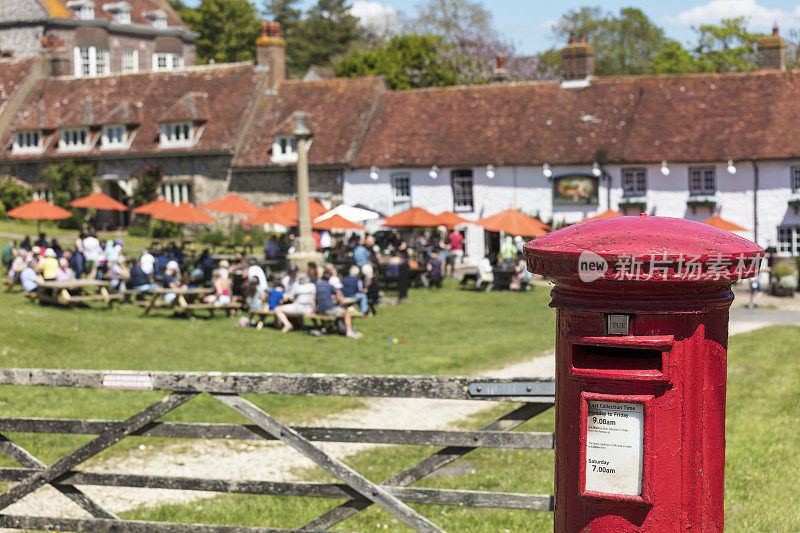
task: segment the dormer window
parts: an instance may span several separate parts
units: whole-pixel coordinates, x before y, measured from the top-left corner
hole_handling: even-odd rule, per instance
[[[164,10],[158,9],[156,10],[142,13],[142,15],[150,20],[154,28],[163,29],[168,29],[167,20],[167,14]]]
[[[292,136],[276,136],[274,139],[271,160],[274,162],[296,162],[298,158],[297,155],[297,145],[296,138]]]
[[[59,143],[58,147],[59,151],[86,151],[90,149],[91,145],[91,136],[88,128],[84,127],[78,128],[67,128],[60,131]]]
[[[33,130],[29,131],[19,131],[14,133],[14,138],[12,146],[12,153],[19,154],[26,154],[39,153],[43,152],[43,136],[41,130]]]
[[[179,147],[192,146],[194,143],[194,125],[190,122],[177,122],[173,123],[165,123],[160,125],[160,147]]]
[[[117,149],[127,149],[129,145],[126,125],[109,125],[103,127],[101,142],[101,149],[106,149],[110,150]]]
[[[103,10],[111,13],[118,24],[131,24],[131,18],[130,14],[131,10],[131,5],[125,1],[122,1],[103,5]]]
[[[94,20],[94,3],[89,0],[72,0],[66,3],[68,8],[72,9],[77,17],[82,20]]]

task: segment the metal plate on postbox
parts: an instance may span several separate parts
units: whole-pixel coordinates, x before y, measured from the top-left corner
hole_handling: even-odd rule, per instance
[[[621,314],[609,314],[607,317],[607,335],[629,335],[630,327],[630,316]]]
[[[495,382],[491,383],[481,382],[470,383],[468,387],[469,394],[473,396],[503,396],[507,397],[516,396],[553,396],[555,393],[555,382],[534,382]]]

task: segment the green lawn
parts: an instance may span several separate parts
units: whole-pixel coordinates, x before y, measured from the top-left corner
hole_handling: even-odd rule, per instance
[[[539,287],[529,294],[461,292],[449,283],[443,291],[412,290],[410,301],[402,306],[382,308],[378,316],[358,323],[366,337],[356,341],[339,337],[315,338],[296,332],[284,335],[277,332],[237,328],[231,319],[189,321],[162,316],[140,318],[140,310],[123,306],[113,310],[43,308],[24,301],[19,294],[0,294],[0,307],[6,312],[0,326],[2,366],[130,369],[462,374],[541,354],[553,347],[554,313],[546,307],[549,291]],[[726,524],[728,531],[800,531],[800,499],[794,487],[800,468],[796,457],[800,419],[800,367],[795,347],[800,343],[800,328],[785,326],[735,336],[730,340],[727,427]],[[125,518],[294,527],[340,502],[311,499],[226,495],[188,505],[167,506],[125,513]],[[553,494],[553,452],[480,450],[461,459],[467,473],[422,481],[419,486]],[[47,416],[122,418],[161,396],[157,393],[0,387],[0,406],[5,416]],[[473,510],[439,506],[413,505],[447,531],[552,531],[552,514],[539,512]],[[347,462],[373,480],[383,480],[435,450],[421,447],[382,447],[353,456]],[[355,399],[248,397],[283,420],[296,422],[359,404]],[[217,422],[242,420],[204,395],[169,415],[168,419]],[[89,437],[12,435],[47,463]],[[340,530],[361,531],[406,530],[404,526],[383,511],[372,509],[341,525]],[[521,427],[523,431],[553,431],[552,409]],[[504,404],[464,422],[464,427],[477,428],[512,407]],[[120,453],[143,439],[129,439],[109,450]],[[308,480],[331,479],[315,470],[308,473]],[[405,338],[407,344],[389,344],[389,337]]]
[[[794,484],[800,476],[800,463],[797,458],[800,417],[800,369],[796,347],[800,342],[800,327],[771,328],[734,337],[730,341],[727,416],[726,493],[726,529],[733,532],[772,531],[800,531],[800,498]],[[224,495],[190,505],[173,505],[125,513],[126,518],[195,522],[296,527],[341,502],[294,498]],[[469,454],[455,464],[465,463],[465,474],[424,480],[416,485],[427,487],[553,494],[553,451],[508,451],[484,449]],[[448,531],[492,532],[513,531],[540,532],[552,531],[552,514],[540,512],[481,510],[414,504],[413,507]],[[434,448],[384,447],[361,453],[348,460],[349,464],[375,481],[382,481],[433,452]],[[411,531],[388,513],[373,507],[341,525],[337,529],[349,531]],[[552,431],[554,422],[552,409],[522,426],[521,430]],[[478,428],[504,411],[498,406],[464,423],[463,427]],[[332,480],[310,471],[309,479]]]
[[[443,291],[412,290],[410,300],[401,306],[381,308],[377,316],[356,323],[365,336],[357,340],[336,336],[317,338],[298,332],[282,334],[277,331],[236,327],[233,319],[189,320],[172,318],[162,312],[143,319],[140,308],[119,305],[113,309],[65,309],[39,306],[23,300],[20,294],[0,293],[0,305],[7,319],[0,321],[0,338],[8,339],[0,348],[0,359],[4,367],[165,370],[429,374],[463,374],[539,354],[553,345],[554,313],[547,307],[548,291],[541,288],[529,293],[488,293],[458,290],[449,282]],[[98,418],[123,418],[157,400],[162,394],[126,391],[1,387],[0,408],[9,416],[52,416]],[[332,411],[360,405],[360,400],[343,398],[249,396],[252,400],[277,415],[299,422]],[[215,400],[204,394],[170,414],[166,419],[217,422],[243,420]],[[68,446],[86,440],[81,437],[22,436],[21,440],[45,461],[54,459]],[[389,344],[391,337],[406,338],[406,344]],[[126,448],[134,439],[112,448]]]
[[[0,234],[29,236],[35,241],[38,235],[37,223],[33,221],[12,219],[0,219]],[[41,224],[41,231],[46,233],[48,240],[53,237],[58,239],[62,247],[74,248],[74,241],[78,234],[77,230],[59,228],[56,222],[44,221]],[[150,245],[150,239],[144,237],[132,236],[125,233],[121,236],[124,240],[125,251],[130,255],[137,253],[142,248]],[[100,232],[97,237],[116,239],[120,234],[114,232]],[[5,245],[9,238],[0,238],[0,247]]]

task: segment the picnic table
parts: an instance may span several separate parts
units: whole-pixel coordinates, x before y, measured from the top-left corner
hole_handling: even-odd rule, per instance
[[[182,289],[164,288],[156,288],[143,294],[151,296],[150,300],[145,299],[143,306],[144,307],[143,316],[148,316],[152,309],[172,309],[175,313],[184,314],[193,317],[196,311],[201,310],[205,310],[209,312],[209,317],[213,317],[217,310],[225,311],[228,315],[240,308],[241,304],[237,301],[233,301],[229,304],[225,305],[215,305],[211,303],[202,302],[202,298],[214,292],[212,288],[186,288]],[[164,295],[176,293],[176,298],[170,302],[164,301]]]
[[[110,307],[114,301],[124,298],[122,294],[110,294],[108,290],[110,281],[87,279],[76,279],[67,281],[44,281],[40,283],[36,296],[40,303],[55,303],[67,306],[89,302],[102,301]]]

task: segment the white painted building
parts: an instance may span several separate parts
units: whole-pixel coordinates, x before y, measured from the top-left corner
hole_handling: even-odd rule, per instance
[[[764,246],[771,240],[786,256],[800,253],[800,72],[783,70],[783,40],[775,35],[760,41],[762,71],[747,73],[606,77],[591,77],[591,47],[580,42],[568,46],[582,49],[586,59],[583,67],[570,66],[573,73],[582,72],[577,81],[516,83],[389,92],[383,95],[352,168],[344,174],[343,202],[362,204],[389,215],[416,206],[437,213],[448,209],[471,221],[513,207],[559,226],[613,209],[630,215],[641,213],[701,221],[716,214],[749,230],[741,233]],[[482,228],[471,224],[467,230],[468,254],[474,258],[485,254]],[[569,191],[579,202],[560,201],[556,189]]]

